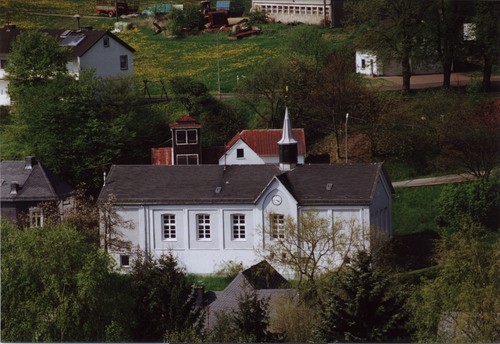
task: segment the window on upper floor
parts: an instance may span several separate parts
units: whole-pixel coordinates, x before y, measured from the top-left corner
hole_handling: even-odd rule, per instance
[[[103,39],[103,45],[106,49],[107,48],[111,45],[110,44],[109,36],[104,36]]]
[[[176,232],[176,226],[175,215],[173,214],[163,214],[162,217],[163,240],[175,240],[177,239]]]
[[[236,151],[237,158],[241,158],[240,159],[244,158],[244,149],[240,148],[239,147]]]
[[[198,154],[179,154],[175,157],[177,157],[177,165],[198,165],[199,163],[199,158]]]
[[[39,227],[43,226],[43,214],[42,209],[41,209],[37,207],[31,207],[29,210],[30,227],[32,228]]]
[[[271,238],[274,239],[279,239],[284,238],[285,224],[285,218],[283,214],[272,214],[271,217]]]
[[[120,69],[123,70],[128,70],[128,55],[120,55]]]
[[[200,240],[210,240],[211,238],[211,232],[210,215],[206,214],[198,214],[197,217],[197,239]]]
[[[176,144],[196,144],[198,143],[198,139],[197,130],[193,129],[189,129],[187,130],[177,130],[176,133]]]
[[[231,214],[232,232],[232,236],[233,240],[239,240],[246,239],[246,232],[245,215],[241,214],[233,214],[232,216]]]

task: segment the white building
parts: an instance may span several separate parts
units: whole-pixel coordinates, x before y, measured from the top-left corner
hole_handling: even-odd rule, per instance
[[[72,51],[71,58],[67,65],[68,71],[77,78],[83,70],[90,68],[94,68],[96,75],[104,77],[117,76],[133,76],[133,55],[135,50],[118,37],[108,31],[87,29],[77,30],[59,30],[47,29],[42,31],[50,35],[59,39],[61,45],[71,47]],[[0,105],[10,105],[11,101],[8,92],[8,83],[5,70],[12,43],[15,39],[22,31],[13,25],[8,25],[0,29]]]
[[[366,51],[356,51],[356,55],[355,59],[356,63],[356,73],[373,76],[393,76],[402,75],[402,69],[400,61],[392,60],[384,63],[383,61],[379,60],[374,52]],[[442,73],[442,66],[438,63],[434,62],[418,61],[411,60],[410,65],[412,74],[429,74]]]
[[[156,257],[172,252],[191,273],[214,273],[225,261],[242,262],[246,267],[259,262],[262,258],[259,254],[278,237],[283,229],[285,216],[289,216],[296,221],[306,211],[313,210],[334,222],[353,223],[364,235],[377,228],[392,235],[392,187],[381,164],[325,164],[297,165],[297,143],[291,134],[291,128],[286,121],[280,145],[280,164],[241,165],[113,165],[99,196],[99,202],[105,201],[110,194],[116,197],[116,206],[123,219],[134,224],[133,228],[122,228],[123,239],[128,240],[136,247]],[[130,264],[131,252],[112,252],[119,263],[124,269]],[[349,231],[352,227],[346,226],[344,230]]]
[[[287,23],[301,22],[307,24],[316,24],[333,23],[333,26],[340,26],[340,20],[342,13],[342,1],[332,0],[252,0],[252,11],[259,11],[266,12],[271,20],[278,22]]]

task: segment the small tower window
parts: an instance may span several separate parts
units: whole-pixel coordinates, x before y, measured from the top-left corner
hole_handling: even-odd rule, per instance
[[[104,36],[103,39],[103,46],[106,48],[110,47],[109,46],[109,38],[108,36]]]

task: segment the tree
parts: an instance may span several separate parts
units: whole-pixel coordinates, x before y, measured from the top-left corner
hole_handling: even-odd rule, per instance
[[[439,214],[437,218],[438,225],[450,233],[459,230],[464,221],[472,221],[488,229],[493,231],[500,227],[500,179],[497,175],[487,180],[480,180],[462,184],[448,185],[443,189],[439,198]]]
[[[500,35],[499,14],[500,8],[498,3],[494,1],[477,1],[475,4],[475,14],[472,20],[475,26],[476,47],[478,48],[483,61],[483,86],[484,90],[489,90],[491,83],[491,77],[494,64],[499,64],[500,46],[498,43],[498,38]]]
[[[7,78],[10,83],[9,89],[13,97],[17,97],[17,93],[22,91],[17,86],[22,86],[39,84],[43,84],[51,80],[66,76],[68,74],[66,65],[70,58],[70,49],[60,45],[56,39],[40,31],[33,31],[29,30],[20,33],[12,44],[11,51],[9,55],[9,62],[6,68],[7,73]]]
[[[130,252],[132,248],[131,246],[131,242],[123,239],[124,234],[123,233],[124,230],[134,230],[135,226],[133,221],[125,221],[119,214],[116,205],[116,195],[110,194],[106,200],[106,201],[99,204],[100,240],[101,243],[105,252]]]
[[[112,272],[112,258],[89,242],[82,232],[68,224],[50,224],[43,227],[21,231],[9,223],[2,222],[1,244],[2,248],[1,262],[2,312],[2,338],[7,341],[44,341],[48,342],[85,341],[98,342],[106,340],[106,329],[111,323],[122,324],[120,317],[127,310],[126,281],[122,276]],[[125,336],[118,340],[126,340]]]
[[[178,36],[182,35],[183,31],[190,30],[200,30],[203,26],[203,17],[200,10],[198,6],[195,6],[190,4],[186,4],[182,10],[173,8],[168,15],[168,22],[167,26],[169,30],[173,35]]]
[[[393,341],[404,334],[405,313],[403,309],[403,298],[392,288],[388,272],[375,265],[373,256],[363,250],[356,252],[350,263],[344,266],[333,279],[331,289],[321,313],[317,329],[318,340],[329,342],[335,341],[378,342]]]
[[[329,219],[314,211],[309,211],[302,214],[298,224],[289,216],[285,217],[281,235],[275,235],[273,227],[273,214],[269,214],[269,224],[266,228],[266,235],[273,238],[272,244],[268,245],[263,253],[265,259],[269,261],[272,265],[277,266],[298,274],[299,284],[304,290],[303,297],[314,302],[318,301],[318,278],[326,272],[335,270],[340,265],[344,263],[344,258],[356,248],[365,245],[365,238],[355,224],[338,221],[334,223]]]
[[[439,128],[439,142],[442,147],[442,159],[443,163],[456,167],[466,167],[474,176],[488,178],[491,174],[493,169],[500,162],[500,139],[498,135],[500,131],[500,102],[496,101],[485,101],[478,104],[471,102],[461,101],[456,104],[453,110],[448,116],[444,117]]]
[[[401,63],[401,70],[403,78],[403,92],[410,92],[411,64],[411,59],[419,55],[419,51],[422,47],[423,30],[422,21],[429,6],[429,1],[419,0],[366,0],[355,3],[354,12],[360,23],[358,35],[358,43],[361,48],[370,50],[375,52],[378,60],[383,62],[396,61]]]
[[[461,230],[448,236],[443,237],[437,246],[436,258],[438,263],[438,272],[435,278],[424,281],[411,297],[408,308],[412,311],[412,322],[416,332],[416,339],[425,342],[469,342],[473,343],[482,342],[498,342],[500,338],[500,332],[498,328],[500,303],[498,299],[499,290],[500,262],[500,249],[498,239],[493,243],[488,243],[484,239],[480,227],[468,221],[463,221]]]
[[[225,145],[234,135],[245,127],[246,119],[241,116],[230,106],[221,102],[210,94],[207,87],[203,83],[188,77],[175,77],[169,80],[174,96],[174,100],[180,103],[190,115],[199,118],[203,128],[203,135],[202,139],[205,146]]]
[[[195,300],[190,282],[185,271],[179,267],[176,258],[171,254],[162,256],[157,260],[147,255],[139,254],[133,264],[131,274],[131,295],[133,302],[132,315],[129,320],[133,341],[168,341],[170,333],[179,333],[187,329],[196,328],[201,325],[199,313],[195,307]]]
[[[426,35],[433,46],[429,47],[436,52],[438,59],[442,66],[443,70],[443,88],[450,88],[451,71],[454,61],[460,56],[463,40],[463,17],[461,14],[461,3],[457,1],[443,0],[436,0],[431,3],[430,11],[424,21],[424,26],[426,26]]]
[[[260,298],[255,291],[244,290],[240,295],[238,301],[238,309],[232,313],[232,321],[234,324],[236,330],[242,340],[246,342],[265,342],[271,340],[272,336],[268,331],[269,323],[269,300],[264,298]]]

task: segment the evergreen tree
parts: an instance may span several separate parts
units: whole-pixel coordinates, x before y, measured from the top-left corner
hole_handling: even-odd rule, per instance
[[[232,315],[232,322],[236,331],[239,335],[239,339],[245,341],[263,342],[271,340],[272,336],[268,330],[269,324],[269,300],[264,298],[260,298],[255,291],[244,290],[239,299],[238,308]]]
[[[401,298],[392,290],[387,272],[375,266],[373,257],[365,251],[358,251],[354,257],[351,263],[347,265],[336,277],[332,288],[321,312],[317,332],[318,339],[325,341],[354,341],[358,342],[375,341],[387,341],[396,339],[403,334],[402,326],[405,322],[405,314],[402,308],[403,303]]]

